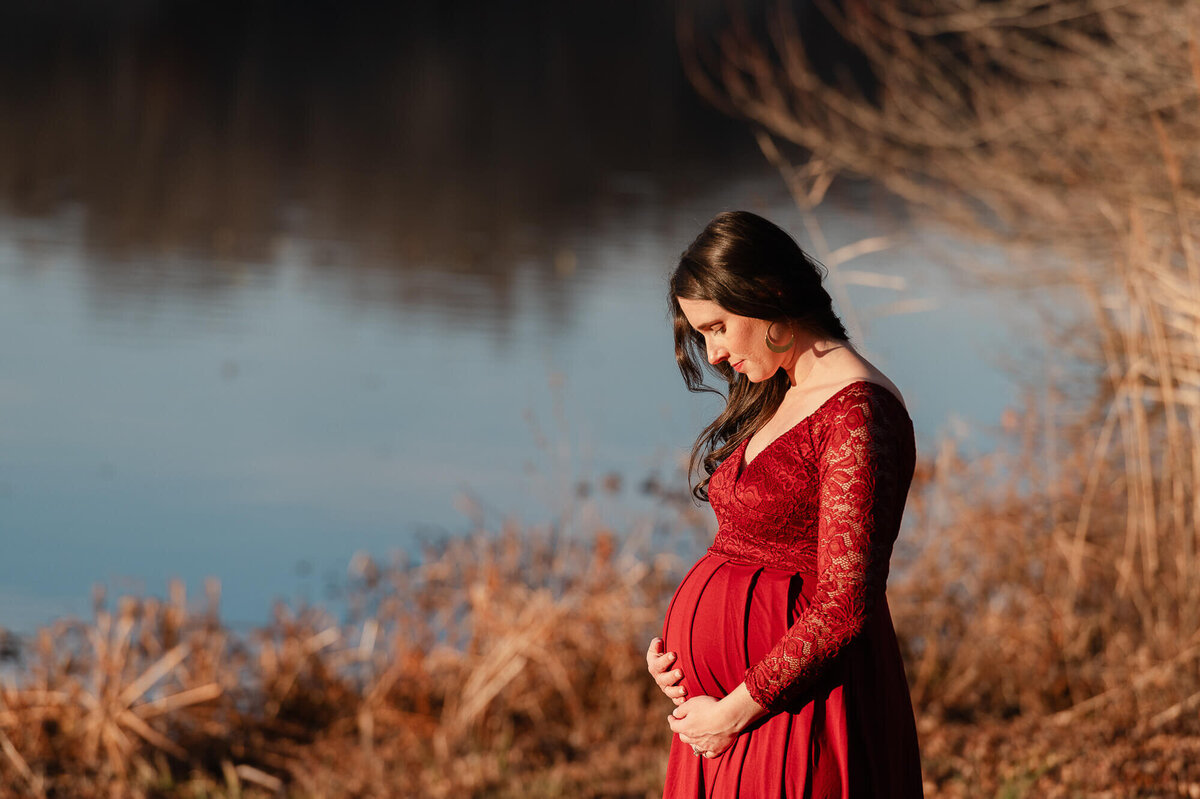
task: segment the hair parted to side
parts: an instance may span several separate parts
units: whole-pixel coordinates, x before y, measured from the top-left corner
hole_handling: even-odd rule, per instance
[[[707,501],[707,483],[719,464],[775,414],[790,384],[784,371],[756,385],[723,362],[715,366],[709,364],[703,336],[690,326],[677,300],[711,300],[734,314],[788,324],[829,339],[849,340],[845,328],[834,311],[830,295],[822,285],[823,267],[806,254],[787,233],[766,219],[747,211],[730,211],[715,216],[682,255],[669,281],[669,300],[673,321],[676,361],[689,390],[722,394],[727,399],[723,412],[701,432],[692,449],[689,465],[689,482],[702,464],[704,476],[691,490],[696,499]],[[722,379],[728,386],[727,394],[704,383],[705,371]]]

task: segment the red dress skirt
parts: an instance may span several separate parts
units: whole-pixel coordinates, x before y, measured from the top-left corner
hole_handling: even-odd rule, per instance
[[[672,741],[664,797],[920,797],[922,786],[915,722],[901,657],[884,592],[887,569],[915,459],[911,423],[899,400],[882,386],[862,381],[849,385],[743,467],[744,443],[711,477],[708,494],[721,526],[712,547],[689,572],[671,600],[662,633],[667,652],[677,652],[688,696],[723,697],[743,682],[768,714],[742,732],[730,748],[716,758],[697,757],[676,735]]]

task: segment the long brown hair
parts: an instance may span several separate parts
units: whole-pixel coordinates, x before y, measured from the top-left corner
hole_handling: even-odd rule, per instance
[[[776,413],[789,386],[788,377],[782,370],[763,382],[753,383],[723,362],[715,366],[709,363],[703,336],[692,328],[679,305],[678,299],[713,301],[733,314],[788,324],[825,338],[848,340],[846,330],[833,309],[831,297],[822,285],[823,268],[802,250],[788,234],[769,221],[748,211],[732,211],[716,215],[682,255],[669,281],[669,299],[673,322],[676,360],[687,387],[694,392],[709,392],[726,396],[726,408],[700,434],[692,449],[689,464],[689,482],[702,464],[704,477],[691,487],[693,495],[702,502],[708,499],[707,484],[717,466]],[[703,382],[706,370],[728,384],[726,393]]]

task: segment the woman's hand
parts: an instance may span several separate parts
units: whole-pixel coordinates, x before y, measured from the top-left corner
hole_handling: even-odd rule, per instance
[[[686,697],[686,690],[684,686],[679,684],[682,679],[682,672],[678,669],[671,670],[677,659],[676,653],[671,652],[663,653],[663,641],[656,637],[650,643],[646,656],[648,670],[662,692],[678,706],[684,704]]]
[[[753,700],[743,683],[721,701],[707,695],[694,697],[679,705],[668,718],[669,727],[686,744],[691,745],[695,753],[710,758],[717,757],[730,747],[742,731],[753,721],[766,713],[765,709]]]

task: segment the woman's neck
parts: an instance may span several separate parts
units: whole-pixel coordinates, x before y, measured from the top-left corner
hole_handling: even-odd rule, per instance
[[[840,349],[849,347],[849,343],[843,340],[819,338],[814,336],[809,336],[802,340],[798,337],[794,357],[783,365],[792,387],[801,387],[820,374],[821,360],[830,353]]]

